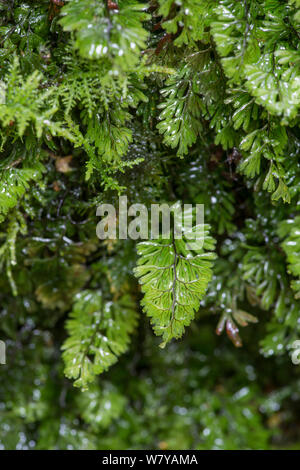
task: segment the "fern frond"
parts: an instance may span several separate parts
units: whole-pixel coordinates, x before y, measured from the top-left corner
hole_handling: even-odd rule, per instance
[[[17,287],[12,274],[12,268],[17,265],[16,252],[16,244],[17,238],[20,233],[24,235],[27,231],[27,226],[25,220],[23,216],[19,211],[16,211],[10,215],[8,222],[7,230],[5,234],[0,232],[0,239],[3,238],[4,240],[3,244],[0,247],[0,270],[2,270],[3,266],[6,265],[6,273],[14,296],[17,296]]]
[[[76,404],[82,418],[86,423],[90,424],[92,428],[98,431],[102,429],[107,429],[112,422],[119,417],[122,412],[127,401],[123,394],[121,394],[115,386],[109,382],[101,382],[101,388],[97,385],[91,385],[89,389],[79,394],[76,398]]]
[[[204,112],[205,108],[199,93],[199,86],[196,80],[191,75],[191,70],[185,65],[177,74],[170,77],[167,81],[166,86],[161,93],[165,101],[158,106],[162,111],[159,117],[160,121],[157,126],[160,133],[164,135],[164,142],[172,148],[178,147],[177,151],[179,156],[187,154],[189,147],[196,142],[196,140],[202,129],[201,116],[201,111]]]
[[[133,70],[140,59],[140,51],[145,49],[148,32],[142,27],[142,22],[148,19],[148,15],[145,11],[146,5],[133,0],[126,1],[122,0],[118,1],[118,11],[108,11],[104,2],[100,2],[93,0],[84,0],[79,2],[75,0],[70,0],[62,10],[62,18],[60,22],[65,31],[75,32],[75,45],[82,57],[90,59],[105,59],[121,69],[125,70]]]
[[[133,303],[129,297],[124,296],[119,300],[114,302],[105,300],[101,291],[97,291],[85,290],[76,295],[73,308],[66,326],[69,336],[63,346],[63,357],[65,364],[65,372],[66,376],[75,380],[74,385],[81,388],[86,389],[89,383],[93,382],[96,376],[106,370],[116,362],[118,357],[126,351],[129,343],[129,336],[133,331],[136,325],[136,313]]]
[[[269,192],[272,192],[272,200],[277,200],[281,199],[285,202],[290,202],[291,198],[286,182],[286,175],[282,163],[284,159],[284,151],[287,145],[288,141],[287,133],[285,127],[281,126],[279,122],[272,122],[272,125],[267,124],[248,133],[244,136],[240,143],[240,147],[245,153],[245,157],[240,163],[239,168],[245,175],[251,178],[261,173],[261,164],[263,159],[269,160],[269,168],[264,179],[263,188]]]
[[[254,22],[259,10],[255,2],[235,2],[231,0],[223,0],[217,3],[214,9],[214,13],[216,17],[211,24],[211,29],[217,48],[225,74],[234,83],[239,84],[243,79],[245,71],[245,65],[254,62],[258,59],[260,52],[255,27],[250,28],[250,22]]]
[[[247,65],[246,68],[247,79],[246,86],[251,95],[255,97],[257,103],[265,107],[270,113],[278,116],[282,115],[289,121],[296,117],[300,106],[300,78],[299,76],[300,68],[297,64],[292,67],[283,65],[283,61],[287,60],[287,55],[289,55],[289,60],[294,60],[295,53],[291,53],[287,54],[287,51],[279,50],[273,54],[273,53],[262,54],[260,60],[255,64]],[[298,56],[296,60],[299,61],[300,55],[296,53]]]
[[[36,160],[34,168],[13,168],[2,170],[0,170],[0,221],[2,221],[4,217],[10,210],[16,206],[29,187],[32,181],[37,181],[41,178],[44,168],[42,164]]]
[[[2,86],[2,93],[0,109],[0,122],[3,127],[9,128],[15,125],[17,136],[22,137],[29,125],[33,125],[38,139],[42,136],[43,132],[49,132],[54,136],[61,136],[76,144],[76,139],[63,123],[53,120],[53,116],[57,113],[58,109],[57,97],[55,97],[56,87],[50,87],[45,91],[41,90],[42,74],[36,71],[24,78],[21,73],[19,61],[16,56],[5,79],[5,87]]]
[[[204,246],[198,250],[191,249],[187,238],[175,239],[174,234],[170,234],[169,238],[142,242],[138,244],[138,252],[139,256],[138,265],[134,271],[140,282],[144,296],[142,303],[145,312],[151,319],[155,334],[162,335],[163,341],[162,346],[172,339],[181,337],[186,326],[190,324],[200,306],[200,302],[204,295],[212,275],[212,262],[215,258],[214,250],[215,242],[209,235],[209,225],[204,225]],[[197,235],[202,227],[198,226],[193,234]]]
[[[295,291],[295,297],[300,300],[300,216],[298,216],[293,219],[289,219],[280,223],[278,233],[281,238],[285,238],[281,245],[286,255],[288,263],[288,272],[293,276],[297,278],[291,282],[291,286]]]
[[[158,14],[165,18],[161,26],[170,34],[176,34],[177,36],[173,43],[178,47],[187,44],[190,46],[195,46],[197,41],[209,42],[209,34],[207,28],[209,26],[213,7],[215,3],[215,0],[209,0],[205,2],[199,2],[199,0],[186,0],[183,2],[174,2],[174,0],[159,0],[159,9]]]

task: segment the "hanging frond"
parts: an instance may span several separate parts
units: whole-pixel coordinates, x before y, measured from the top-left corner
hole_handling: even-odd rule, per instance
[[[76,295],[73,308],[66,326],[69,336],[63,346],[63,357],[65,364],[65,372],[66,376],[75,380],[74,385],[81,388],[86,389],[89,383],[93,382],[96,376],[106,370],[116,362],[119,356],[127,350],[129,342],[129,337],[136,325],[136,313],[133,302],[130,298],[125,296],[117,301],[106,301],[101,291],[85,290]]]
[[[173,338],[180,338],[186,326],[190,324],[199,308],[200,302],[204,295],[212,275],[212,262],[215,258],[214,249],[215,242],[209,234],[209,225],[195,227],[193,235],[200,240],[192,244],[186,237],[177,240],[172,232],[167,239],[161,238],[157,240],[146,241],[138,244],[138,265],[135,269],[135,274],[139,279],[144,294],[142,305],[146,313],[151,319],[155,333],[162,336],[163,340],[162,347]],[[203,248],[200,243],[203,242],[202,229],[204,234]],[[195,245],[199,244],[198,251]]]
[[[291,285],[295,292],[295,297],[300,300],[300,216],[298,216],[293,219],[289,219],[280,223],[278,230],[279,237],[284,238],[284,240],[281,245],[287,257],[288,265],[288,272],[297,279],[291,281]]]

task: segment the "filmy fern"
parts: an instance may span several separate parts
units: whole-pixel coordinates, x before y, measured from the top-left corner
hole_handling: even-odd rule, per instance
[[[166,238],[138,243],[138,252],[139,256],[138,265],[135,269],[135,274],[139,279],[144,295],[142,302],[144,310],[151,319],[155,333],[162,336],[163,340],[162,347],[173,338],[181,337],[186,326],[190,324],[199,308],[200,304],[212,275],[212,262],[215,258],[213,238],[209,236],[209,226],[205,225],[204,230],[204,246],[197,251],[196,247],[191,248],[187,239],[176,239],[173,232]],[[196,226],[193,233],[200,238],[201,226]]]
[[[185,155],[188,151],[188,147],[195,143],[199,134],[202,129],[202,125],[200,117],[204,107],[199,94],[197,81],[191,76],[191,72],[188,67],[185,67],[172,77],[166,83],[167,87],[162,90],[162,94],[165,100],[158,107],[163,109],[159,117],[160,121],[157,126],[159,132],[164,135],[164,142],[172,148],[178,147],[177,151],[179,156]]]
[[[75,31],[75,46],[83,57],[93,59],[108,58],[112,65],[122,69],[131,70],[136,66],[139,61],[140,51],[145,48],[148,33],[142,26],[142,22],[148,19],[148,14],[144,11],[147,5],[139,3],[135,0],[126,1],[120,0],[116,9],[108,9],[105,1],[85,0],[78,2],[75,0],[70,0],[62,11],[62,18],[60,22],[66,31]]]
[[[281,222],[278,231],[279,235],[285,240],[282,243],[282,247],[287,257],[288,265],[288,270],[292,276],[297,278],[291,282],[292,287],[296,292],[295,294],[296,298],[300,298],[300,216],[298,216],[293,219],[289,219],[285,221]]]
[[[300,192],[300,0],[111,0],[0,0],[0,271],[0,341],[7,341],[7,365],[0,366],[5,375],[0,388],[0,448],[162,448],[263,448],[275,430],[275,446],[283,429],[297,438],[299,402],[299,371],[288,356],[294,341],[300,339],[300,222],[299,218]],[[172,233],[137,244],[132,240],[98,240],[96,236],[96,206],[106,201],[116,206],[119,195],[127,195],[129,205],[179,200],[183,203],[204,204],[206,226],[195,227],[196,243],[185,230],[180,240]],[[139,314],[137,299],[168,350],[160,351],[148,330],[148,318]],[[224,331],[235,346],[247,345],[241,353],[235,351],[227,337],[215,337]],[[195,316],[196,320],[183,341],[170,341],[181,337]],[[63,345],[64,372],[60,362],[61,341]],[[280,444],[288,445],[287,434]]]
[[[58,110],[57,98],[54,97],[55,87],[50,87],[44,91],[41,88],[42,74],[36,71],[29,75],[24,82],[20,69],[19,60],[15,57],[4,82],[5,86],[0,107],[0,121],[4,127],[16,125],[18,135],[22,137],[30,124],[34,125],[37,138],[41,137],[43,132],[49,132],[54,136],[58,135],[70,140],[75,144],[75,139],[71,132],[60,122],[56,121],[54,117]]]
[[[77,398],[76,404],[84,421],[90,424],[92,428],[98,431],[102,428],[106,429],[110,425],[112,421],[119,417],[125,407],[126,399],[112,384],[102,381],[100,389],[97,385],[91,385],[89,390],[80,393]]]
[[[202,40],[207,43],[209,35],[207,29],[210,21],[210,17],[214,3],[214,1],[200,2],[197,0],[186,0],[183,2],[175,2],[172,0],[159,0],[160,7],[158,13],[164,18],[162,26],[169,34],[177,35],[174,41],[175,46],[191,45],[195,45],[196,42]]]
[[[129,343],[129,336],[134,330],[136,323],[136,313],[133,302],[129,298],[124,296],[120,300],[113,302],[104,300],[101,291],[82,291],[77,295],[72,312],[66,326],[69,336],[63,346],[63,358],[65,362],[65,373],[67,377],[75,379],[74,385],[81,388],[87,388],[88,384],[94,381],[96,375],[106,370],[117,361],[118,356],[125,352]]]

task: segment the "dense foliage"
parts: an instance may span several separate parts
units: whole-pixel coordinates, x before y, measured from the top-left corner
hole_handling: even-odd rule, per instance
[[[126,449],[130,448],[189,449],[250,449],[299,446],[300,368],[291,362],[294,341],[300,338],[300,130],[300,0],[150,0],[147,4],[136,0],[0,0],[0,335],[7,348],[7,365],[0,365],[0,449]],[[129,204],[175,202],[205,205],[205,245],[196,255],[185,240],[165,239],[155,241],[99,240],[96,235],[96,207],[104,201],[117,205],[119,195],[127,195]]]

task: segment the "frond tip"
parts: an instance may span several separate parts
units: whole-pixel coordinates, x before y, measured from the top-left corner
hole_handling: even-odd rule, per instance
[[[214,252],[215,242],[209,234],[209,226],[204,224],[204,246],[196,251],[189,244],[187,238],[175,239],[174,235],[170,234],[169,238],[142,242],[138,244],[138,250],[139,258],[138,265],[135,269],[135,274],[139,279],[144,295],[142,305],[145,312],[151,319],[155,334],[163,336],[162,348],[173,338],[179,339],[184,332],[184,328],[190,324],[200,306],[200,302],[204,295],[212,275],[212,262],[216,256]]]

